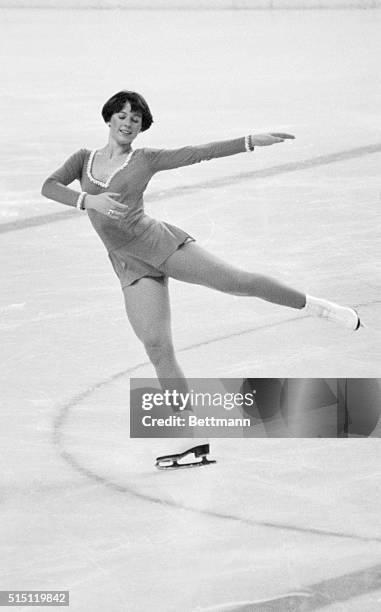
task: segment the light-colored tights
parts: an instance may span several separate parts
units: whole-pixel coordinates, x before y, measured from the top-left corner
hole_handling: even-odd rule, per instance
[[[219,291],[235,295],[256,297],[273,303],[300,310],[306,305],[306,295],[268,276],[242,270],[226,263],[193,242],[182,246],[162,264],[161,268],[166,277],[171,277],[180,281],[206,286]],[[162,386],[166,386],[165,379],[183,379],[181,391],[186,391],[187,387],[185,377],[175,357],[171,331],[170,308],[167,279],[156,279],[152,277],[145,277],[123,289],[127,314],[134,331],[143,344],[148,356],[154,367]]]

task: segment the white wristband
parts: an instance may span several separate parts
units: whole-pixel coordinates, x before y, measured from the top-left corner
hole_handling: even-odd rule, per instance
[[[77,208],[81,210],[85,210],[85,208],[84,201],[87,194],[87,192],[81,192],[78,198],[76,205]]]

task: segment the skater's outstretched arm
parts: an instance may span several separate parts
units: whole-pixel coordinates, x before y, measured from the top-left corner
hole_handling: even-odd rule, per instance
[[[218,141],[206,144],[198,145],[190,145],[175,149],[153,149],[145,148],[144,151],[148,162],[153,173],[194,164],[199,162],[237,154],[252,150],[257,146],[267,146],[282,142],[287,139],[294,139],[294,136],[284,133],[267,133],[263,134],[256,134],[231,140]]]

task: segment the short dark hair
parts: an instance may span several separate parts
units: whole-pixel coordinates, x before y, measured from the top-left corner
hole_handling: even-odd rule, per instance
[[[126,90],[122,90],[111,97],[104,105],[102,109],[102,116],[105,122],[109,122],[113,114],[120,112],[126,103],[129,102],[131,106],[132,111],[141,114],[142,120],[142,131],[148,130],[153,122],[153,118],[148,105],[143,96],[135,92]]]

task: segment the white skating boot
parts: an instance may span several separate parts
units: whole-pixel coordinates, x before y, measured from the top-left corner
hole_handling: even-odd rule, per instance
[[[216,463],[216,461],[208,459],[207,455],[209,454],[209,444],[207,439],[202,439],[190,438],[188,439],[168,439],[168,446],[172,447],[172,452],[156,458],[156,467],[163,470],[205,466]],[[189,461],[191,455],[194,455],[195,461]]]
[[[342,325],[348,329],[355,331],[359,329],[362,325],[360,318],[356,310],[348,307],[341,306],[333,302],[307,295],[306,298],[306,304],[303,311],[306,311],[309,315],[321,317]]]

